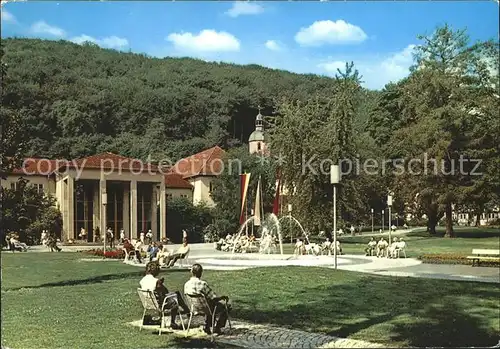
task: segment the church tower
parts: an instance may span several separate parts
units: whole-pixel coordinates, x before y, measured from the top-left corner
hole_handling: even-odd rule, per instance
[[[248,141],[249,145],[249,150],[250,154],[256,154],[254,153],[263,154],[267,153],[267,149],[265,141],[263,121],[263,117],[260,112],[262,108],[258,106],[259,112],[256,118],[255,125],[255,131],[251,133]]]

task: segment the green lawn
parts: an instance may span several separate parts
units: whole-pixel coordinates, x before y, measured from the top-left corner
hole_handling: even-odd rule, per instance
[[[453,254],[466,256],[471,254],[472,249],[478,248],[489,249],[499,249],[500,243],[500,229],[496,228],[487,228],[457,227],[455,229],[457,237],[453,238],[443,238],[444,230],[439,228],[437,236],[430,236],[423,228],[403,236],[407,244],[407,256],[416,258],[421,255],[426,254]],[[364,254],[364,250],[371,237],[367,236],[357,235],[353,237],[349,236],[344,236],[339,238],[344,253],[349,254]],[[293,253],[293,246],[288,243],[284,245],[284,253]],[[388,233],[374,237],[378,240],[382,235],[388,241]]]
[[[233,318],[262,323],[273,323],[281,326],[382,343],[391,346],[485,346],[497,344],[499,336],[500,289],[496,284],[375,276],[351,272],[309,267],[289,267],[285,268],[264,268],[232,272],[206,272],[206,278],[216,291],[230,295],[234,305]],[[186,347],[207,346],[206,342],[183,340],[168,334],[160,336],[128,326],[127,322],[139,319],[142,313],[136,290],[143,271],[119,262],[89,262],[79,261],[82,255],[75,253],[3,253],[2,258],[2,344],[12,348],[136,348]],[[188,276],[186,270],[169,270],[162,272],[170,289],[181,289]]]

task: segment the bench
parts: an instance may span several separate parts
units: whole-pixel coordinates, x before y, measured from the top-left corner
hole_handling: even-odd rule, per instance
[[[480,261],[491,262],[500,262],[500,250],[490,249],[474,249],[473,248],[472,253],[473,256],[468,256],[467,259],[471,259],[472,261],[472,266],[478,265],[476,266],[479,266]]]

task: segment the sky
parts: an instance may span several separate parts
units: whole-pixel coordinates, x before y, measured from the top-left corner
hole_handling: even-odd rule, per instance
[[[332,76],[348,61],[353,61],[362,76],[364,87],[380,90],[387,83],[397,81],[407,75],[412,62],[412,49],[420,43],[416,36],[431,34],[436,27],[447,23],[455,29],[466,29],[472,41],[498,39],[499,17],[499,5],[495,0],[475,1],[389,1],[302,1],[232,2],[228,1],[122,2],[75,2],[63,0],[59,2],[2,2],[2,37],[26,37],[56,40],[62,39],[80,43],[90,40],[102,47],[147,54],[156,57],[176,56],[197,58],[209,61],[221,61],[242,64],[253,64],[300,73],[311,73]]]

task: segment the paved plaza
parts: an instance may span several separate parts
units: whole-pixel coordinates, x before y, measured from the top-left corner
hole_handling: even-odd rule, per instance
[[[216,337],[216,342],[218,343],[245,348],[383,348],[381,344],[358,340],[343,338],[308,332],[297,330],[292,330],[271,325],[253,324],[247,322],[237,321],[232,321],[232,329],[225,329],[223,335]],[[209,338],[201,329],[201,323],[198,318],[195,323],[196,327],[192,327],[189,332],[189,336],[195,338]],[[168,328],[163,331],[173,333],[179,336],[185,336],[185,331],[181,330],[172,331]],[[143,326],[143,330],[153,331],[158,332],[158,326]],[[128,324],[136,327],[140,326],[141,321],[139,320]]]
[[[338,269],[381,275],[401,277],[413,277],[432,278],[463,281],[472,281],[496,283],[500,283],[500,274],[497,267],[473,267],[466,265],[426,264],[415,258],[405,258],[393,259],[370,257],[359,255],[343,255],[338,257]],[[333,268],[333,256],[300,256],[272,254],[267,255],[257,254],[234,254],[215,250],[212,244],[199,243],[201,244],[192,244],[187,264],[199,263],[203,265],[206,270],[237,270],[269,266],[309,266]],[[96,246],[63,246],[63,252],[74,252],[96,248]],[[40,246],[36,246],[31,249],[32,252],[48,252],[47,248]],[[169,245],[171,250],[175,250],[181,245]],[[146,264],[129,264],[135,267],[144,267]]]

